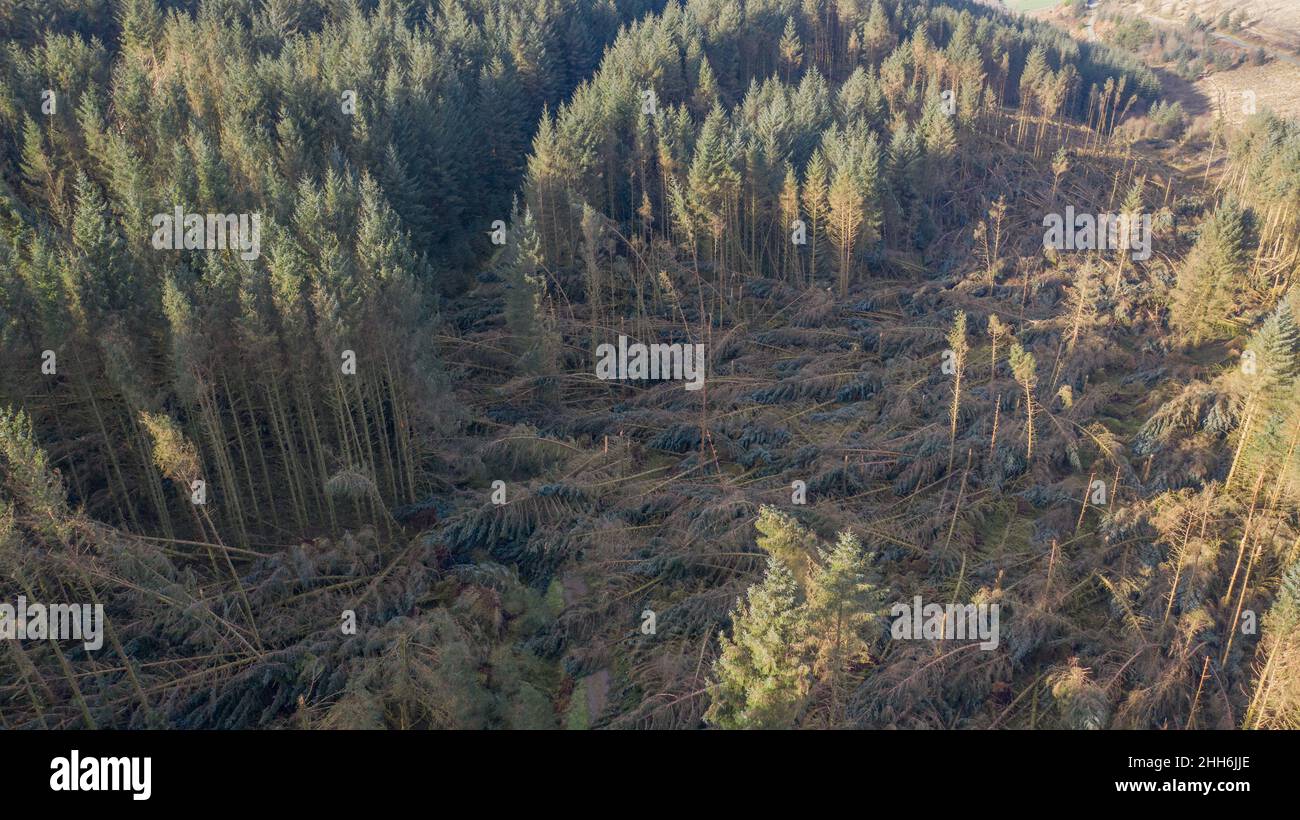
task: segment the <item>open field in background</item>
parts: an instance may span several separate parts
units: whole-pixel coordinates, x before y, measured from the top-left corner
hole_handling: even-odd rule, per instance
[[[1256,110],[1269,109],[1282,116],[1293,117],[1300,115],[1300,62],[1290,57],[1300,53],[1300,0],[1242,0],[1238,3],[1217,0],[1103,0],[1096,10],[1103,15],[1119,13],[1146,17],[1153,25],[1169,27],[1182,24],[1194,13],[1209,22],[1215,35],[1229,34],[1237,43],[1219,38],[1214,48],[1245,53],[1260,45],[1270,52],[1270,59],[1264,65],[1254,65],[1248,61],[1233,69],[1209,72],[1194,82],[1188,82],[1166,71],[1162,73],[1163,93],[1167,100],[1180,102],[1193,121],[1222,113],[1230,123],[1239,124],[1245,119],[1248,93],[1254,93]],[[1087,17],[1076,18],[1067,3],[1007,2],[1012,11],[1030,12],[1067,30],[1080,39],[1088,39]],[[1224,10],[1249,15],[1246,24],[1239,32],[1221,32],[1214,26]],[[1105,39],[1109,23],[1098,24],[1098,35]]]
[[[1263,46],[1271,52],[1271,59],[1263,65],[1244,64],[1228,71],[1216,71],[1203,77],[1190,87],[1203,98],[1202,107],[1211,112],[1221,112],[1233,124],[1244,121],[1248,93],[1254,93],[1256,110],[1270,109],[1282,116],[1294,117],[1300,113],[1300,64],[1286,58],[1300,50],[1300,3],[1293,0],[1240,0],[1236,2],[1221,0],[1140,0],[1136,2],[1111,1],[1103,4],[1103,10],[1114,8],[1125,13],[1143,15],[1153,22],[1167,24],[1184,21],[1193,13],[1214,25],[1224,11],[1249,15],[1241,31],[1230,33],[1239,44],[1219,40],[1219,47],[1232,50],[1242,44]],[[1184,104],[1190,112],[1198,107]]]
[[[1193,86],[1203,96],[1212,111],[1222,111],[1229,122],[1240,123],[1245,119],[1243,104],[1248,99],[1245,92],[1254,92],[1257,110],[1270,109],[1283,117],[1300,117],[1300,67],[1280,61],[1272,61],[1262,66],[1244,64],[1233,70],[1215,73],[1203,78]]]
[[[1193,13],[1212,24],[1226,11],[1236,14],[1245,13],[1249,18],[1243,31],[1234,35],[1248,41],[1257,40],[1261,45],[1294,53],[1300,52],[1300,3],[1295,0],[1135,0],[1131,2],[1108,0],[1102,4],[1103,11],[1112,9],[1144,15],[1154,20],[1184,21]]]
[[[1044,10],[1051,8],[1060,4],[1062,0],[1008,0],[1005,4],[1009,9],[1016,12],[1025,13]]]

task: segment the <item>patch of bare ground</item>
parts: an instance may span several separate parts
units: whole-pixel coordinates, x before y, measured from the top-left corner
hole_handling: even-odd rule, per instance
[[[605,710],[607,705],[611,677],[608,669],[600,669],[587,678],[586,695],[589,720],[594,723]]]
[[[1280,60],[1274,60],[1260,66],[1245,64],[1229,71],[1216,72],[1197,81],[1195,88],[1209,103],[1214,112],[1221,112],[1229,122],[1240,123],[1250,111],[1252,102],[1256,111],[1270,109],[1279,115],[1287,117],[1300,117],[1300,67]]]

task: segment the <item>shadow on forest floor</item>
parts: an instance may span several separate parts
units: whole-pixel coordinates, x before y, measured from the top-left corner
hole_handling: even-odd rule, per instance
[[[1165,103],[1179,102],[1187,116],[1191,119],[1211,112],[1210,101],[1195,85],[1175,73],[1163,68],[1151,67],[1158,77],[1162,85],[1162,96]]]

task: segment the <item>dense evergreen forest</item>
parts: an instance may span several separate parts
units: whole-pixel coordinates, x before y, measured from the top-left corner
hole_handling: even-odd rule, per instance
[[[1188,128],[1163,95],[1160,74],[1126,52],[963,0],[119,0],[0,1],[0,598],[103,605],[104,643],[5,640],[0,648],[0,725],[9,728],[825,728],[1300,728],[1300,125],[1263,111],[1239,127]],[[998,645],[891,635],[891,604],[916,598],[1000,608]],[[1149,215],[1150,254],[1044,247],[1044,216],[1066,211]],[[631,341],[704,347],[703,389],[666,377],[629,381],[601,376],[601,349]],[[212,250],[212,221],[193,244],[183,214],[258,214],[255,248]]]

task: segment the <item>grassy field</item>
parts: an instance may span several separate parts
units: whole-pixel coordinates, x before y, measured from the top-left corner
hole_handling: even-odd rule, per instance
[[[1006,0],[1006,4],[1009,9],[1015,12],[1025,13],[1050,8],[1059,4],[1062,0]]]

